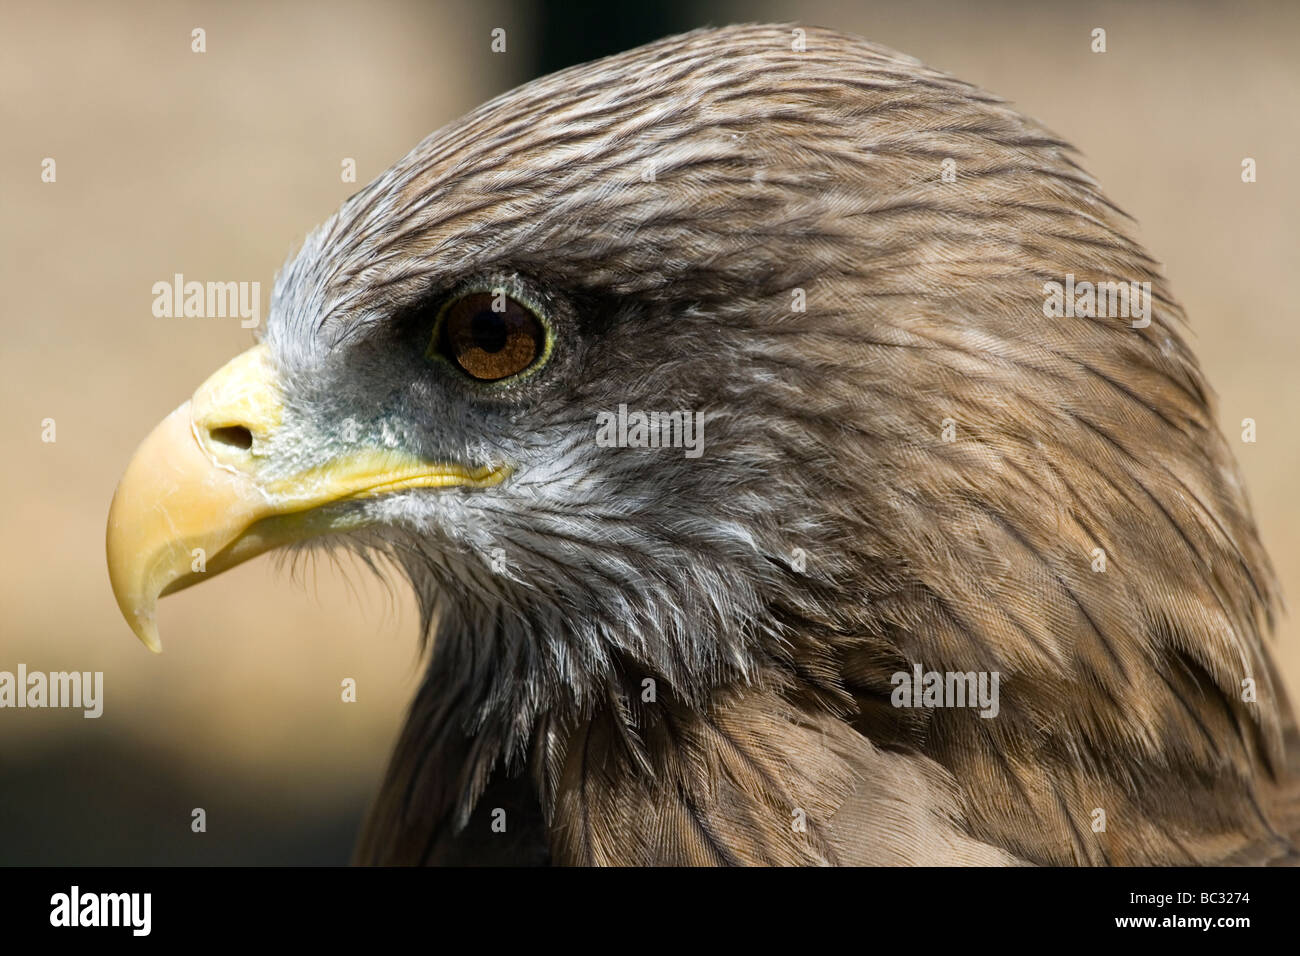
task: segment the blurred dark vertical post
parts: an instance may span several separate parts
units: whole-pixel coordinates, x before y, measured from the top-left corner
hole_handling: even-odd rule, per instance
[[[708,24],[713,4],[675,0],[621,4],[602,2],[551,0],[531,0],[537,27],[531,35],[534,75],[543,75],[566,67],[623,51],[660,38]]]

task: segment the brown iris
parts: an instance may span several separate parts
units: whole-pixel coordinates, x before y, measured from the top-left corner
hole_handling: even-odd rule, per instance
[[[533,311],[515,299],[497,291],[466,294],[446,307],[441,321],[438,342],[439,350],[467,374],[480,381],[496,381],[513,376],[529,368],[544,351],[546,336],[545,328]]]

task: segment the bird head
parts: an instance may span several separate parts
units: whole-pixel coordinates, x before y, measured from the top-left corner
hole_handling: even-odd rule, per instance
[[[840,34],[758,26],[692,33],[531,82],[428,137],[315,230],[278,277],[263,340],[213,375],[145,441],[118,488],[107,529],[110,573],[120,608],[138,635],[156,650],[155,600],[272,548],[340,544],[399,566],[416,589],[442,690],[461,702],[463,727],[494,727],[501,750],[519,750],[541,715],[584,713],[651,678],[688,707],[721,686],[791,674],[843,708],[884,693],[898,667],[993,671],[1028,692],[1005,704],[997,731],[953,731],[972,753],[1002,734],[1008,746],[1058,726],[1071,754],[1119,737],[1149,755],[1173,738],[1211,746],[1183,729],[1176,698],[1213,685],[1230,699],[1245,672],[1269,679],[1259,643],[1272,580],[1197,366],[1177,331],[1182,317],[1151,262],[1065,144],[994,97],[899,55]],[[1044,283],[1065,278],[1152,284],[1150,320],[1045,317]],[[660,412],[696,427],[697,447],[601,440],[601,429],[634,412]],[[1232,718],[1277,738],[1272,720],[1230,704]],[[1131,573],[1096,573],[1098,549]]]

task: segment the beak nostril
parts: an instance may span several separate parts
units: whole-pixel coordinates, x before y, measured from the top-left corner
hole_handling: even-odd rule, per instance
[[[251,448],[253,438],[250,430],[243,426],[225,426],[210,429],[209,434],[212,440],[216,442],[238,448],[242,450],[247,450]]]

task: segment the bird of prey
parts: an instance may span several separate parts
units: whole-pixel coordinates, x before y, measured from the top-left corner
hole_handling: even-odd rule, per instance
[[[527,83],[431,135],[318,227],[278,276],[264,337],[208,380],[145,440],[118,487],[109,518],[107,556],[118,605],[142,640],[156,650],[155,600],[272,548],[337,544],[399,569],[415,588],[429,644],[427,670],[356,851],[359,863],[744,864],[1145,864],[1293,862],[1296,858],[1295,724],[1267,646],[1278,590],[1203,375],[1182,336],[1184,317],[1153,261],[1066,143],[991,95],[880,46],[821,29],[752,25],[688,33]],[[1135,293],[1131,315],[1100,294],[1121,284]],[[663,442],[644,441],[646,420],[668,429]],[[694,452],[674,439],[697,422]]]

